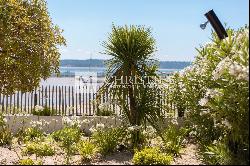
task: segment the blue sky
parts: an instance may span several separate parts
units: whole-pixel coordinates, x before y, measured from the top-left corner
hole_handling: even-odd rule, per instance
[[[64,30],[63,34],[67,41],[67,47],[60,47],[61,59],[87,59],[91,58],[106,59],[110,56],[99,54],[103,49],[101,43],[107,39],[108,35],[111,31],[112,23],[116,25],[123,25],[127,24],[144,25],[152,28],[154,37],[156,40],[158,50],[155,54],[154,58],[161,60],[178,61],[193,61],[197,53],[195,48],[202,44],[210,41],[212,27],[209,24],[205,30],[200,29],[199,25],[206,21],[205,13],[213,9],[222,23],[227,23],[228,26],[234,29],[237,29],[249,23],[249,0],[47,0],[49,13],[54,23]]]

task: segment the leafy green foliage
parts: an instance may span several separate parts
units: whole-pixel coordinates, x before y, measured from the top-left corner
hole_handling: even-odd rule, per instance
[[[201,151],[201,155],[203,156],[205,162],[210,165],[223,165],[232,164],[231,157],[232,159],[232,155],[230,151],[226,145],[225,143],[219,142],[220,143],[213,144],[206,146],[205,145]]]
[[[94,142],[97,146],[100,152],[105,155],[110,153],[114,151],[119,143],[121,143],[125,133],[125,129],[123,128],[108,128],[101,130],[97,130],[97,131],[93,133],[92,137]]]
[[[104,54],[111,55],[112,59],[108,60],[106,63],[108,69],[107,72],[107,80],[99,90],[97,100],[103,93],[107,92],[113,95],[116,100],[110,102],[114,102],[118,104],[122,110],[130,126],[139,126],[148,121],[151,123],[156,122],[160,122],[162,106],[159,101],[160,93],[158,96],[159,87],[154,83],[155,87],[151,88],[152,79],[147,78],[154,76],[158,79],[156,72],[158,66],[157,61],[150,59],[155,51],[156,51],[155,40],[152,36],[150,28],[146,28],[143,26],[133,26],[135,25],[121,27],[113,25],[112,32],[109,36],[107,41],[102,43],[105,49]],[[138,146],[142,141],[140,137],[140,131],[135,131],[132,135],[133,145]],[[155,124],[154,127],[161,126]],[[129,80],[131,81],[124,81]]]
[[[96,152],[96,148],[94,144],[89,141],[83,141],[79,142],[77,146],[78,148],[78,150],[81,156],[83,161],[90,161],[95,155],[97,151]]]
[[[35,165],[34,161],[32,159],[28,158],[29,159],[23,159],[19,160],[19,165]]]
[[[81,137],[81,133],[79,129],[78,128],[64,127],[64,128],[58,131],[56,131],[52,133],[52,137],[55,141],[59,141],[60,143],[60,145],[64,150],[66,154],[66,164],[69,164],[69,162],[71,155],[75,153],[76,149],[75,145],[78,143]]]
[[[114,113],[109,107],[109,106],[102,104],[100,104],[97,109],[96,115],[99,116],[110,116],[114,115]]]
[[[2,115],[0,112],[0,146],[4,145],[8,145],[11,144],[12,136],[12,134],[9,129],[7,125],[6,124],[6,120]]]
[[[51,145],[44,142],[30,142],[26,144],[26,146],[22,151],[22,153],[26,155],[29,154],[36,154],[36,156],[53,156],[55,154],[55,150],[51,147]]]
[[[170,165],[171,161],[173,160],[172,156],[162,153],[159,148],[156,147],[150,148],[149,147],[135,153],[133,159],[133,163],[136,165]]]
[[[30,91],[38,86],[41,78],[46,79],[54,72],[59,73],[59,58],[60,54],[57,45],[65,45],[65,40],[61,34],[62,32],[59,27],[53,24],[49,16],[45,0],[1,0],[0,3],[0,93],[5,94],[11,94],[17,91]]]
[[[37,128],[29,127],[31,128],[22,129],[24,130],[19,130],[19,132],[17,134],[18,140],[19,142],[23,141],[24,142],[33,141],[39,139],[43,139],[41,138],[45,136],[44,135],[42,131]]]
[[[54,132],[52,134],[53,139],[55,139],[55,141],[63,142],[64,145],[69,145],[75,143],[77,143],[80,139],[81,134],[80,130],[75,128],[66,127],[62,129]]]
[[[164,149],[165,151],[171,154],[178,155],[179,155],[181,149],[183,145],[183,142],[187,135],[188,135],[189,129],[182,127],[178,127],[177,125],[170,123],[163,133],[163,137]]]

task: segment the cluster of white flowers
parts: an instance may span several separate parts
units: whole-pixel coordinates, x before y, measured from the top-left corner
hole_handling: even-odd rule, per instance
[[[227,119],[225,121],[224,119],[221,123],[229,129],[233,128],[232,127],[232,126]]]
[[[210,114],[210,110],[209,109],[205,109],[200,112],[200,116],[201,116],[205,115]]]
[[[35,107],[35,111],[38,112],[40,112],[44,110],[44,107],[39,105],[36,105]]]
[[[244,80],[249,81],[249,66],[246,67],[237,63],[238,62],[234,62],[230,65],[229,70],[229,74],[235,77],[236,77],[236,79],[240,80]]]
[[[51,123],[43,119],[42,120],[36,121],[31,121],[30,124],[33,128],[37,128],[41,130],[44,128],[42,127],[46,127]]]
[[[88,130],[92,133],[103,130],[105,127],[105,125],[101,123],[97,123],[97,124],[92,126],[92,127]]]
[[[144,129],[142,133],[147,136],[151,138],[155,136],[156,132],[156,130],[151,126],[147,126],[145,130]]]
[[[7,123],[7,119],[5,118],[3,118],[3,122],[6,123]]]
[[[92,133],[97,132],[97,128],[96,130],[95,126],[93,126],[88,130]]]
[[[199,101],[199,105],[204,106],[206,106],[209,101],[209,99],[213,98],[217,96],[221,96],[222,94],[223,93],[216,89],[207,89],[206,93],[204,97],[205,98],[200,99]]]
[[[80,121],[79,117],[75,116],[74,115],[71,119],[68,117],[63,117],[62,120],[63,124],[67,126],[73,127],[74,126],[80,128],[82,123],[84,122]]]
[[[206,96],[205,98],[200,99],[199,101],[199,105],[202,106],[206,106],[209,100]]]
[[[85,119],[81,121],[83,122],[82,123],[86,124],[90,123],[90,120],[86,119]]]
[[[223,60],[219,62],[212,74],[213,75],[213,79],[215,80],[219,79],[221,75],[225,72],[226,69],[228,69],[232,62],[232,60],[228,57],[224,58]]]
[[[141,129],[142,127],[143,126],[134,125],[136,126],[132,126],[128,127],[128,131],[137,131]]]
[[[71,123],[71,119],[70,118],[65,116],[65,117],[62,118],[62,121],[64,125],[67,125]]]
[[[96,129],[102,129],[106,126],[104,124],[100,123],[98,124],[96,124]]]

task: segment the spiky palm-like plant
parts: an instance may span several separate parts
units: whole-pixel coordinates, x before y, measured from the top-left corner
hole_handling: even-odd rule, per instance
[[[158,78],[156,71],[158,67],[156,60],[150,59],[156,50],[154,37],[153,39],[150,28],[146,28],[143,26],[131,26],[117,27],[113,25],[112,32],[109,36],[108,41],[103,43],[105,50],[104,54],[111,55],[112,59],[108,60],[106,64],[108,68],[107,76],[107,80],[99,90],[99,94],[106,92],[111,93],[122,108],[122,110],[129,122],[131,126],[139,126],[143,124],[147,121],[153,124],[162,116],[161,109],[162,111],[162,106],[159,101],[160,97],[158,93],[159,88],[156,86],[152,86],[153,78],[151,77]],[[133,143],[136,144],[141,141],[139,139],[140,132],[135,132],[133,139]]]

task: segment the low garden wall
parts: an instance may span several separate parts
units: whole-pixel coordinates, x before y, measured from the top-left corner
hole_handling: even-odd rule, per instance
[[[46,132],[47,133],[51,133],[54,131],[62,129],[64,124],[63,123],[63,116],[45,116],[25,115],[6,115],[8,116],[4,116],[7,121],[6,123],[10,129],[13,134],[16,134],[19,129],[32,127],[32,121],[39,121],[44,124],[42,126],[42,131]],[[81,127],[81,129],[88,133],[91,131],[89,129],[97,124],[104,124],[104,126],[111,127],[117,127],[121,125],[122,123],[121,117],[113,116],[80,116],[79,115],[78,120],[82,122]],[[177,122],[180,126],[184,123],[182,118],[177,118]],[[168,123],[170,119],[166,117],[166,124]],[[71,119],[73,117],[71,116],[66,116]]]

